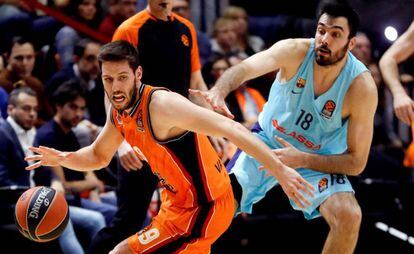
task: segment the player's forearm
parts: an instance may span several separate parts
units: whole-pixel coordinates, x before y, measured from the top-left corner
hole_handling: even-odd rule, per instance
[[[224,99],[230,92],[235,90],[240,87],[243,82],[245,81],[245,77],[246,71],[245,71],[243,63],[241,63],[237,65],[232,67],[225,72],[223,74],[217,81],[215,85],[211,90],[215,90],[219,92],[223,95]]]
[[[322,155],[307,153],[303,153],[302,160],[302,167],[312,169],[316,171],[333,174],[355,175],[359,175],[365,168],[366,160],[356,158],[356,156],[349,153],[338,155]]]
[[[381,72],[383,76],[384,82],[386,83],[393,95],[400,93],[405,93],[405,91],[399,79],[399,75],[398,66],[396,61],[392,56],[385,54],[387,55],[384,55],[380,62],[380,66]]]
[[[68,152],[67,156],[60,164],[61,166],[78,171],[90,171],[100,169],[106,167],[109,163],[110,159],[106,158],[106,159],[96,154],[94,150],[92,145],[83,148],[75,152]]]
[[[228,139],[235,145],[242,150],[259,161],[265,168],[270,169],[275,169],[279,168],[282,169],[283,165],[281,161],[278,158],[265,143],[255,136],[248,130],[244,126],[239,123],[235,123],[230,132],[226,137]]]

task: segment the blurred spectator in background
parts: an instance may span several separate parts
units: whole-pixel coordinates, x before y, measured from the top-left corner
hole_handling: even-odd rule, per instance
[[[124,21],[135,14],[137,11],[137,0],[108,0],[107,6],[108,10],[108,14],[106,16],[102,21],[99,26],[99,30],[102,34],[106,35],[111,39],[113,35],[118,26]]]
[[[9,116],[5,122],[0,127],[0,187],[6,187],[17,186],[29,188],[33,187],[37,184],[50,186],[58,191],[64,192],[62,184],[59,180],[55,179],[49,170],[38,170],[31,172],[24,169],[29,165],[24,159],[24,157],[33,153],[27,148],[32,146],[35,138],[36,132],[34,127],[37,117],[38,104],[35,92],[31,88],[25,87],[13,90],[10,96],[8,107]],[[93,237],[105,224],[103,216],[97,212],[89,211],[85,209],[69,206],[70,214],[70,219],[66,228],[62,234],[58,239],[61,249],[64,254],[82,254],[83,250],[80,242],[75,234],[72,223],[78,228],[85,230],[86,236]],[[10,210],[4,214],[11,218],[14,202],[10,206]],[[12,218],[7,223],[14,223]]]
[[[78,32],[73,28],[69,26],[63,26],[57,33],[55,39],[55,46],[58,54],[60,58],[60,64],[63,68],[73,63],[73,54],[76,43],[82,38],[86,36]],[[71,16],[76,20],[94,29],[98,28],[99,17],[98,13],[97,4],[97,0],[71,0],[67,8],[67,15]]]
[[[250,56],[264,49],[264,42],[261,38],[257,36],[249,35],[248,16],[245,10],[241,7],[234,6],[230,6],[224,10],[222,17],[234,20],[235,22],[235,30],[237,37],[236,46],[239,50],[241,52],[245,54],[243,58]]]
[[[70,64],[53,75],[51,79],[46,83],[45,88],[46,95],[50,98],[62,83],[71,79],[76,79],[86,92],[86,100],[87,104],[86,111],[86,119],[89,119],[93,123],[100,126],[104,124],[106,117],[104,105],[104,93],[99,74],[100,70],[97,58],[101,44],[87,39],[83,39],[76,43],[74,50],[74,56],[73,54],[74,63]]]
[[[237,35],[235,29],[235,21],[230,19],[222,18],[218,18],[214,24],[213,37],[211,40],[213,54],[218,55],[228,55],[235,54],[239,52],[238,48],[236,47],[237,39]]]
[[[76,127],[83,118],[86,105],[84,90],[76,80],[69,80],[61,85],[53,94],[52,99],[55,106],[56,113],[53,119],[40,128],[36,136],[36,144],[44,146],[51,146],[68,151],[74,151],[80,149],[80,144],[71,128]],[[99,194],[105,191],[104,183],[97,178],[93,172],[85,173],[72,171],[59,166],[55,167],[51,167],[67,191],[67,198],[70,204],[76,206],[100,212],[104,215],[106,222],[110,223],[116,211],[116,202],[114,197],[106,199],[102,198]]]
[[[23,86],[27,86],[31,88],[36,92],[39,103],[39,123],[49,119],[51,115],[51,108],[44,95],[43,86],[41,81],[32,75],[32,73],[35,63],[35,51],[32,43],[29,39],[21,37],[14,37],[12,43],[11,47],[6,54],[8,61],[7,67],[0,72],[0,85],[8,94],[16,87]]]
[[[205,33],[199,30],[197,30],[197,40],[199,51],[201,65],[205,65],[203,64],[211,57],[212,53],[212,51],[210,39]],[[191,20],[191,14],[190,1],[188,0],[173,0],[173,6],[172,11],[177,14],[189,20]]]

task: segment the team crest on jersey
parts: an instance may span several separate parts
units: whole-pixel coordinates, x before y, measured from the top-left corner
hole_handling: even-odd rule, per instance
[[[143,132],[145,131],[142,119],[142,110],[141,108],[138,112],[137,116],[136,125],[138,127],[136,127],[138,131]]]
[[[324,105],[324,106],[322,110],[321,115],[326,118],[330,119],[332,116],[336,107],[336,103],[332,100],[328,100]]]
[[[183,45],[188,47],[190,44],[189,39],[187,35],[183,34],[182,36],[181,34],[181,40],[183,44]]]
[[[296,83],[296,87],[299,88],[304,88],[306,84],[306,80],[302,78],[298,78],[297,82]]]
[[[296,82],[296,84],[292,91],[293,94],[301,94],[306,83],[306,80],[302,78],[298,78]]]
[[[328,180],[327,178],[323,178],[319,181],[318,186],[319,193],[320,193],[327,189],[328,187]]]

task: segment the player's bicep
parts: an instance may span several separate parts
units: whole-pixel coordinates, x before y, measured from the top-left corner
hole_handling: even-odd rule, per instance
[[[378,101],[377,94],[377,89],[373,80],[369,73],[365,73],[363,78],[359,79],[360,84],[355,88],[360,91],[354,91],[353,97],[350,101],[351,104],[350,109],[350,113],[348,129],[348,150],[355,155],[357,160],[362,160],[363,164],[365,165],[369,152],[373,136],[374,122],[374,117]]]
[[[224,137],[228,136],[226,131],[228,131],[235,122],[219,114],[212,111],[196,105],[190,102],[190,101],[178,94],[169,92],[163,92],[169,94],[164,94],[164,98],[156,102],[151,107],[155,109],[158,115],[157,119],[165,119],[164,124],[168,124],[170,128],[178,128],[191,131],[210,136],[215,136]]]

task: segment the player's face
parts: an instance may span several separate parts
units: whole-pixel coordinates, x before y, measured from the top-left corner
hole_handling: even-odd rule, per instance
[[[102,79],[104,86],[105,91],[113,107],[118,110],[127,110],[131,108],[136,100],[137,99],[138,87],[139,86],[142,73],[142,68],[139,66],[135,72],[131,68],[126,60],[122,61],[114,62],[102,62]]]
[[[355,42],[355,38],[349,39],[349,27],[347,19],[344,17],[333,18],[324,13],[319,20],[315,36],[315,55],[316,61],[319,65],[324,66],[332,65],[342,60],[350,49],[352,48]]]

